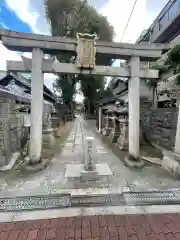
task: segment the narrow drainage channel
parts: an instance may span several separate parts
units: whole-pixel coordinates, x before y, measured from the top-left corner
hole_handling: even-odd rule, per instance
[[[51,209],[56,208],[54,209],[73,207],[80,207],[115,206],[130,206],[161,205],[176,204],[180,204],[180,192],[178,191],[175,192],[171,191],[166,191],[162,192],[127,192],[120,194],[111,194],[89,195],[85,195],[71,196],[71,194],[62,194],[60,195],[56,194],[48,196],[30,196],[26,197],[4,198],[0,198],[0,211],[2,212],[13,211],[38,210]]]

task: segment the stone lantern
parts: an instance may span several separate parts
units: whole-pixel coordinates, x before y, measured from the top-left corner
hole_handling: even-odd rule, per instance
[[[120,134],[117,140],[117,143],[120,150],[128,150],[128,126],[129,128],[128,123],[128,103],[125,103],[125,107],[118,112],[118,117],[120,132]]]
[[[113,114],[114,110],[113,110],[112,106],[109,106],[107,111],[106,112],[106,122],[105,127],[103,131],[103,135],[105,136],[109,136],[109,135],[111,132],[113,128]]]
[[[118,101],[115,103],[115,107],[113,113],[113,128],[110,134],[110,137],[112,142],[116,142],[120,134],[120,125],[119,120],[121,108],[120,102]]]

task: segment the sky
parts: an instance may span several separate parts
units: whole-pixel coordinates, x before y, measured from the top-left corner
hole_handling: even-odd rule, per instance
[[[45,17],[44,0],[0,0],[0,28],[3,28],[20,32],[31,33],[36,33],[48,35],[50,34],[50,26]],[[143,30],[148,28],[168,1],[169,0],[137,0],[135,8],[128,27],[122,40],[124,42],[134,43],[140,35]],[[116,34],[114,41],[121,41],[122,34],[126,25],[132,8],[135,0],[88,0],[89,4],[95,7],[98,12],[106,16],[108,20],[114,27]],[[2,57],[0,59],[0,70],[6,70],[6,60],[21,60],[20,53],[14,52],[7,50],[0,42],[0,52]],[[45,74],[44,79],[46,86],[52,89],[52,83],[56,77],[52,74]],[[21,53],[22,54],[28,57],[32,55],[25,53]],[[119,66],[119,62],[115,62],[115,66]],[[77,96],[78,100],[80,100],[80,96]]]

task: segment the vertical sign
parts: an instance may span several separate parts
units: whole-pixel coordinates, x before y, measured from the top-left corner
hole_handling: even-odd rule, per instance
[[[84,34],[78,33],[77,36],[77,67],[80,68],[93,69],[95,66],[95,58],[96,52],[95,41],[97,38],[97,36],[96,35]]]
[[[86,137],[85,142],[85,170],[90,171],[94,170],[95,166],[94,168],[93,159],[93,153],[95,149],[94,148],[94,138],[92,137]]]

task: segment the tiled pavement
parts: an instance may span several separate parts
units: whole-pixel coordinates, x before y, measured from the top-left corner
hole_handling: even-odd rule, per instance
[[[97,240],[104,240],[108,239],[117,240],[164,240],[176,240],[180,239],[180,214],[166,214],[162,215],[128,215],[124,216],[116,215],[100,216],[76,217],[53,219],[38,220],[21,222],[10,223],[6,223],[0,224],[0,240],[62,240],[66,239],[73,240],[79,240],[81,239],[88,240],[92,239]]]

